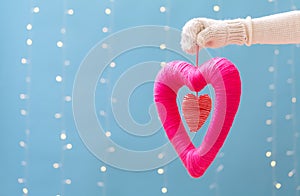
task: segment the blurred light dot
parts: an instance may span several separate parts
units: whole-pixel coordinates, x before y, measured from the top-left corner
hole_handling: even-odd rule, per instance
[[[291,156],[294,155],[294,151],[290,150],[287,150],[286,153],[287,156]]]
[[[27,59],[25,58],[21,58],[21,62],[22,64],[26,64],[27,63]]]
[[[29,191],[28,190],[27,188],[23,188],[22,190],[25,195],[27,195]]]
[[[58,41],[56,44],[58,48],[59,46],[59,48],[63,47],[63,42],[62,41]]]
[[[70,15],[73,15],[74,14],[74,10],[73,9],[70,9],[66,12]]]
[[[27,98],[27,95],[22,93],[19,95],[19,97],[22,101],[23,100]]]
[[[104,186],[104,183],[102,182],[97,182],[97,186],[102,187]]]
[[[223,152],[219,152],[217,156],[220,158],[223,158],[225,155],[225,153]]]
[[[63,99],[67,102],[70,102],[72,100],[71,96],[65,96],[65,99]]]
[[[275,89],[275,85],[274,84],[270,84],[269,87],[270,90],[274,90]]]
[[[55,78],[57,82],[62,82],[62,76],[58,75],[57,74],[56,78]]]
[[[115,152],[115,148],[114,147],[110,147],[106,150],[111,153]]]
[[[267,156],[265,157],[271,157],[272,153],[269,151],[267,151],[265,155]]]
[[[290,58],[287,62],[287,64],[293,64],[293,60],[291,59]]]
[[[275,71],[275,67],[274,66],[270,66],[268,69],[269,72],[274,72]]]
[[[160,168],[157,170],[158,175],[159,174],[163,174],[164,173],[164,169]]]
[[[288,120],[289,120],[293,117],[292,116],[291,114],[287,114],[286,116],[285,114],[285,119]]]
[[[65,34],[66,32],[66,28],[61,28],[60,32],[62,33],[60,34]]]
[[[166,7],[162,6],[160,8],[160,12],[163,13],[166,11]]]
[[[25,179],[23,178],[18,178],[18,183],[22,184],[23,183],[25,182]]]
[[[105,10],[105,14],[110,15],[111,13],[111,9],[107,8]]]
[[[110,65],[110,67],[114,68],[116,65],[116,63],[115,62],[111,62]]]
[[[300,186],[299,184],[296,188],[297,191],[300,191]]]
[[[59,113],[55,113],[54,117],[57,119],[60,119],[62,116],[63,115]]]
[[[72,147],[72,143],[71,145],[70,143],[66,145],[66,149],[71,150],[73,146]]]
[[[296,171],[294,168],[293,170],[292,170],[288,173],[288,177],[293,177]]]
[[[70,185],[72,183],[71,179],[66,179],[65,182],[66,184]]]
[[[65,66],[69,66],[70,65],[70,61],[69,60],[65,60],[64,63]]]
[[[219,5],[215,5],[214,4],[213,9],[215,12],[219,12],[220,10],[220,6]]]
[[[166,44],[161,44],[160,47],[161,51],[162,50],[166,49]]]
[[[104,112],[106,111],[100,110],[99,114],[102,116],[105,116],[106,113]]]
[[[105,82],[106,84],[106,79],[105,78],[101,78],[100,81],[100,83],[104,84]]]
[[[266,102],[266,106],[269,107],[273,106],[272,105],[272,103],[273,102],[270,101]]]
[[[66,133],[61,133],[60,136],[61,141],[62,140],[66,140],[67,136]]]
[[[272,142],[273,140],[273,138],[272,137],[268,137],[266,140],[268,141],[266,142]]]
[[[282,185],[280,185],[282,184],[277,182],[275,185],[276,189],[280,189]]]
[[[108,48],[108,44],[104,43],[102,45],[103,50],[104,49]]]
[[[271,161],[270,165],[272,166],[270,167],[275,167],[276,165],[276,161]]]
[[[29,24],[27,24],[26,29],[28,30],[32,30],[32,26],[29,22]]]
[[[30,130],[28,129],[25,130],[26,135],[29,135],[30,134]]]
[[[40,10],[39,7],[34,7],[33,10],[34,13],[39,13]]]
[[[101,166],[100,170],[102,171],[100,172],[106,172],[107,168],[105,166]]]
[[[168,191],[166,187],[163,187],[161,190],[162,193],[167,193],[167,191]]]
[[[266,119],[266,125],[271,125],[272,124],[272,120],[268,119],[267,121]]]
[[[20,147],[23,147],[23,149],[26,145],[24,141],[20,141],[19,143]]]
[[[274,52],[275,55],[279,55],[279,53],[280,53],[278,49],[275,49]]]
[[[213,183],[209,185],[209,189],[213,189],[217,187],[217,184],[215,183]]]
[[[27,162],[25,161],[21,161],[21,165],[24,166],[28,165],[27,164]]]
[[[60,167],[59,163],[53,163],[53,168],[58,169]]]
[[[163,153],[159,153],[158,155],[158,159],[163,159],[164,158],[164,154]]]
[[[297,100],[296,97],[294,97],[291,99],[292,103],[296,103]]]
[[[105,135],[107,136],[105,137],[110,137],[111,136],[111,132],[110,131],[106,131]]]
[[[218,166],[216,171],[219,172],[221,172],[224,168],[224,164],[223,166],[222,164]]]
[[[164,62],[161,62],[160,65],[162,67],[163,67],[168,63]]]
[[[293,79],[292,78],[288,78],[287,81],[288,84],[292,84],[293,83]]]
[[[25,109],[21,109],[20,111],[21,115],[25,116],[26,114],[27,116],[27,111]]]
[[[31,39],[27,39],[26,42],[27,45],[30,46],[32,45],[33,41]]]
[[[117,99],[115,98],[113,98],[111,99],[112,103],[116,103],[117,101]]]
[[[270,3],[274,1],[275,0],[268,0],[269,3],[270,1]]]
[[[107,27],[103,27],[102,30],[102,32],[107,33],[108,32],[108,28]]]

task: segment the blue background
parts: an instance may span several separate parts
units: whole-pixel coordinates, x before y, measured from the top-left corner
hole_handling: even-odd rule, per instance
[[[299,45],[254,45],[250,47],[233,45],[218,49],[207,49],[212,57],[221,56],[228,58],[239,68],[242,80],[242,96],[240,108],[228,138],[221,152],[202,178],[194,179],[189,177],[179,158],[163,167],[164,172],[161,176],[156,170],[139,172],[127,171],[112,167],[89,152],[80,138],[75,125],[72,110],[72,101],[65,101],[65,96],[72,96],[73,83],[80,64],[91,48],[111,34],[127,28],[143,25],[166,25],[180,30],[185,22],[194,17],[204,17],[218,19],[244,18],[248,16],[257,17],[296,9],[300,6],[299,2],[279,0],[269,1],[265,0],[261,1],[205,0],[200,1],[158,0],[146,1],[128,0],[82,1],[56,0],[48,1],[24,0],[22,1],[1,1],[0,5],[0,50],[1,54],[0,69],[0,152],[2,156],[0,163],[0,196],[23,195],[26,187],[29,195],[37,196],[76,195],[105,195],[109,196],[130,195],[142,195],[149,196],[164,195],[161,190],[163,186],[167,188],[165,195],[178,196],[213,195],[217,196],[238,195],[249,196],[264,195],[300,195],[300,178],[299,173],[300,150],[299,103],[292,103],[292,97],[299,98],[300,50]],[[99,85],[96,90],[96,112],[104,111],[105,115],[98,115],[100,121],[106,129],[116,134],[115,141],[129,148],[143,150],[159,146],[166,140],[162,129],[157,133],[162,139],[136,137],[132,140],[124,134],[113,118],[108,107],[111,99],[110,92],[121,71],[125,71],[136,63],[147,60],[157,60],[166,61],[179,56],[163,55],[156,48],[152,51],[138,52],[123,56],[115,68],[108,71],[104,77],[108,78],[108,83]],[[138,123],[147,123],[149,119],[147,109],[153,102],[152,98],[153,84],[145,84],[134,91],[130,100],[131,115]],[[61,140],[59,135],[63,132],[67,134],[67,140]],[[57,75],[62,75],[63,81],[58,83],[55,79]],[[219,13],[212,10],[215,5],[221,6]],[[34,43],[30,46],[25,43],[29,37]],[[22,65],[21,58],[28,58],[28,63]],[[160,6],[166,6],[166,12],[160,13]],[[64,44],[62,48],[56,46],[60,39]],[[63,147],[70,142],[72,149],[68,150]],[[54,162],[63,165],[57,169],[53,167]],[[40,9],[37,14],[32,11],[36,5]],[[105,14],[105,8],[111,8],[111,14]],[[75,10],[73,15],[66,14],[69,9]],[[277,163],[275,167],[269,166],[273,159]],[[103,165],[107,168],[106,173],[99,170]],[[32,30],[25,29],[28,23],[32,24]],[[273,152],[271,157],[265,157],[267,151]],[[102,27],[108,27],[109,32],[102,32]],[[20,99],[21,94],[27,95],[28,99]],[[269,100],[273,103],[271,107],[265,106]],[[275,186],[276,182],[282,184],[278,190]],[[55,118],[56,113],[62,114],[62,118]],[[22,110],[27,111],[27,115],[21,115]],[[272,120],[271,125],[266,124],[267,120]],[[297,172],[292,175],[288,175],[292,170]],[[65,27],[66,33],[60,31]],[[30,82],[26,82],[26,78],[30,78]],[[68,61],[70,65],[63,65]]]

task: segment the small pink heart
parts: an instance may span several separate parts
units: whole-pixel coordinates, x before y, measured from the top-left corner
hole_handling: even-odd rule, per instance
[[[182,104],[182,112],[188,126],[191,132],[197,132],[203,125],[207,119],[210,113],[212,104],[209,95],[205,94],[206,95],[200,95],[200,97],[196,96],[193,94],[187,94],[184,98]]]
[[[228,134],[239,106],[241,91],[241,83],[239,73],[236,67],[228,60],[224,58],[213,58],[199,67],[194,66],[186,62],[180,61],[174,61],[167,64],[158,74],[154,86],[154,98],[158,112],[164,128],[169,139],[190,175],[194,177],[198,177],[202,176],[214,159],[222,146]],[[214,112],[206,134],[201,145],[197,149],[190,139],[184,127],[178,108],[176,99],[178,91],[182,86],[186,85],[191,91],[198,92],[204,88],[208,83],[212,86],[215,92]]]

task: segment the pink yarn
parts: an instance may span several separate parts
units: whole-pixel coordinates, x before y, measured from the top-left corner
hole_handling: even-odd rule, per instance
[[[186,168],[191,176],[196,177],[201,177],[214,159],[222,146],[226,138],[231,127],[240,102],[241,88],[241,83],[239,73],[236,67],[228,60],[224,58],[213,58],[199,67],[196,67],[186,62],[180,61],[174,61],[167,64],[158,74],[154,86],[154,98],[158,112],[164,128],[168,137]],[[188,135],[184,127],[178,108],[176,100],[178,90],[185,85],[192,91],[198,92],[204,88],[208,83],[214,88],[215,94],[214,112],[206,134],[201,145],[197,149],[193,144]]]

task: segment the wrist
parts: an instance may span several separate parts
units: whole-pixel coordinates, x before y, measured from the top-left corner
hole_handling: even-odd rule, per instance
[[[249,46],[251,45],[252,39],[252,28],[251,19],[252,18],[248,17],[245,19],[226,20],[225,21],[227,24],[227,30],[228,34],[227,39],[227,44],[236,44],[241,45],[245,44]]]

